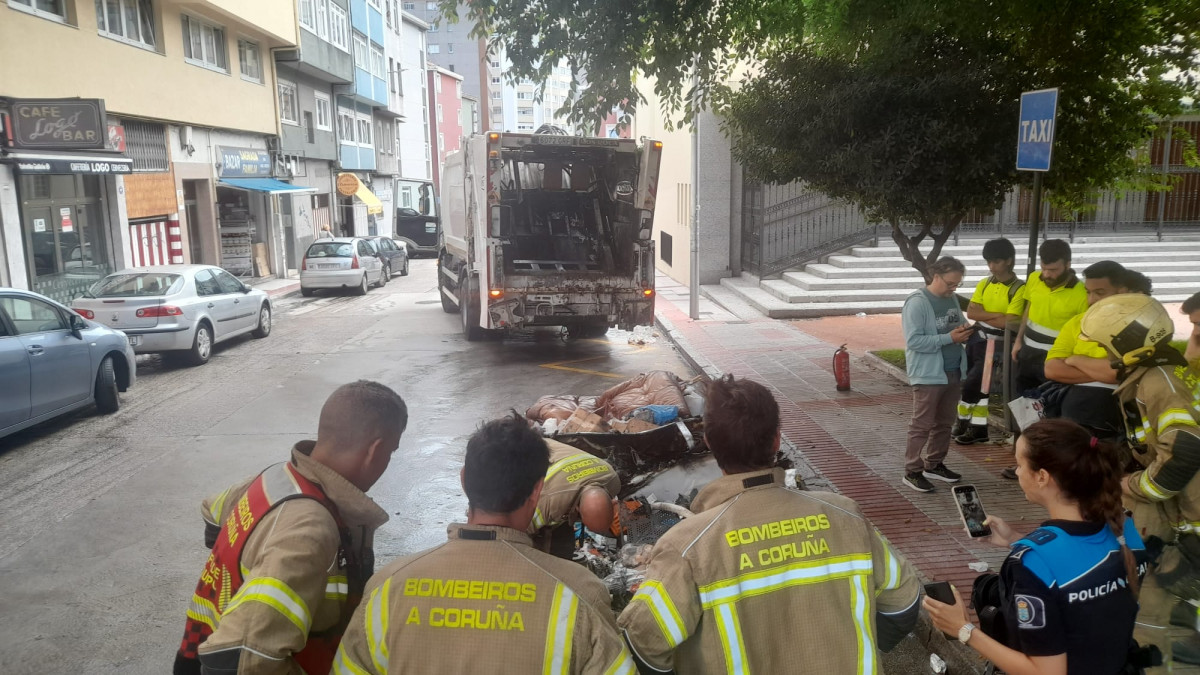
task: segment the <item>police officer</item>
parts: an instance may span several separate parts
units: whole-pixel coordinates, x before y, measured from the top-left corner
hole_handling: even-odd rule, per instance
[[[536,509],[549,463],[548,449],[541,436],[516,414],[484,424],[468,441],[461,479],[469,504],[467,523],[450,525],[447,543],[394,561],[369,580],[367,599],[354,615],[334,662],[334,673],[351,675],[395,673],[635,673],[633,660],[615,627],[608,592],[602,582],[584,567],[535,550],[526,531]]]
[[[877,673],[881,650],[889,650],[916,624],[920,586],[912,568],[879,534],[852,500],[835,494],[803,491],[785,486],[783,470],[771,467],[780,441],[779,408],[769,391],[759,383],[727,376],[711,384],[707,396],[705,438],[724,475],[701,490],[690,507],[697,513],[669,529],[653,548],[645,580],[617,622],[645,669],[693,674],[737,672]]]
[[[580,519],[589,530],[600,534],[611,535],[613,519],[613,500],[619,492],[622,483],[615,470],[605,461],[591,454],[553,440],[546,440],[550,453],[550,463],[534,515],[529,527],[529,532],[538,548],[570,560],[574,551],[574,523]]]
[[[322,407],[316,441],[302,441],[293,448],[290,462],[272,465],[255,478],[230,488],[203,504],[207,542],[212,550],[188,607],[185,634],[173,668],[176,675],[234,673],[255,675],[309,673],[328,674],[339,639],[373,568],[372,534],[389,516],[365,494],[385,471],[407,424],[407,406],[395,392],[380,383],[360,381],[338,387]]]
[[[1163,588],[1184,600],[1200,600],[1200,481],[1195,478],[1200,465],[1200,413],[1191,407],[1191,393],[1176,374],[1177,367],[1187,365],[1183,355],[1169,345],[1175,327],[1165,308],[1156,300],[1143,294],[1123,294],[1100,300],[1087,311],[1081,323],[1081,334],[1103,346],[1113,358],[1119,384],[1116,393],[1124,407],[1127,437],[1134,448],[1134,457],[1143,468],[1125,477],[1123,485],[1127,503],[1143,538],[1157,537],[1167,544],[1153,575],[1149,575],[1142,595],[1138,623],[1163,626],[1172,600],[1162,592]],[[1200,662],[1200,646],[1193,642],[1175,650],[1175,657]],[[1161,633],[1142,636],[1161,645]],[[1195,622],[1195,607],[1189,609]]]
[[[966,445],[989,440],[988,425],[988,405],[982,389],[985,368],[994,368],[1000,358],[1006,329],[1018,319],[1023,309],[1019,293],[1024,284],[1013,271],[1015,263],[1015,248],[1009,239],[1001,238],[985,242],[982,253],[991,274],[977,284],[967,311],[967,317],[981,328],[966,344],[968,370],[962,382],[962,393],[958,408],[958,419],[951,433],[956,443]]]

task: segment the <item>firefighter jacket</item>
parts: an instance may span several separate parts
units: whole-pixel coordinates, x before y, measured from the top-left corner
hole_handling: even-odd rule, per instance
[[[607,462],[589,453],[556,441],[546,439],[550,450],[550,466],[547,471],[541,495],[528,533],[532,535],[544,529],[551,529],[568,521],[577,510],[583,490],[587,486],[594,485],[604,488],[612,498],[618,495],[621,485],[620,478]]]
[[[270,674],[327,673],[338,641],[373,567],[373,532],[387,520],[387,513],[341,475],[308,457],[315,443],[306,440],[293,447],[290,463],[269,467],[259,477],[232,487],[205,501],[202,509],[207,524],[222,523],[217,541],[188,610],[188,626],[180,656],[195,650],[207,672],[234,672],[244,675]],[[240,560],[221,559],[229,556],[227,543],[240,551]],[[256,507],[250,504],[254,495],[260,495]]]
[[[1117,394],[1126,409],[1126,425],[1129,438],[1136,450],[1134,456],[1144,468],[1133,473],[1129,479],[1130,490],[1136,498],[1159,504],[1163,516],[1176,531],[1200,534],[1200,482],[1196,474],[1200,466],[1200,412],[1194,406],[1193,393],[1177,375],[1175,365],[1138,368],[1119,385]]]
[[[702,489],[691,508],[698,513],[674,526],[655,544],[645,580],[617,621],[637,658],[655,670],[693,674],[716,673],[880,673],[877,626],[889,616],[908,616],[896,641],[916,623],[919,581],[912,567],[890,547],[850,499],[829,493],[809,492],[786,487],[782,468],[723,476]]]
[[[457,673],[636,673],[634,662],[615,627],[607,588],[585,567],[533,549],[529,535],[507,527],[455,524],[448,527],[448,541],[432,549],[394,561],[369,580],[366,599],[354,614],[334,661],[335,675]]]

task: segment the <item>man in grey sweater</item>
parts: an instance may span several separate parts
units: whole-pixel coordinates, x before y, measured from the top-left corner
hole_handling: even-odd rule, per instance
[[[954,257],[943,257],[929,267],[930,283],[907,297],[902,312],[902,324],[906,342],[905,354],[908,378],[913,389],[913,415],[908,434],[904,483],[918,492],[930,492],[935,489],[929,479],[957,483],[962,477],[945,466],[944,459],[947,453],[961,390],[961,379],[966,370],[966,354],[963,346],[973,331],[966,321],[954,291],[962,284],[965,266]]]

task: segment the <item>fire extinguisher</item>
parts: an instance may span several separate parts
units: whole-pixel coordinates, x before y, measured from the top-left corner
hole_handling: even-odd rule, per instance
[[[836,387],[838,391],[848,391],[851,389],[850,382],[850,372],[849,353],[846,348],[845,343],[836,350],[833,356],[833,369],[836,381]]]

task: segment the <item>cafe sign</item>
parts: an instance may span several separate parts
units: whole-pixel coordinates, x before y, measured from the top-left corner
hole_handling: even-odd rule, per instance
[[[68,150],[105,149],[108,139],[104,104],[102,99],[18,99],[11,103],[9,113],[11,128],[10,140],[13,147],[23,149],[49,149]]]

